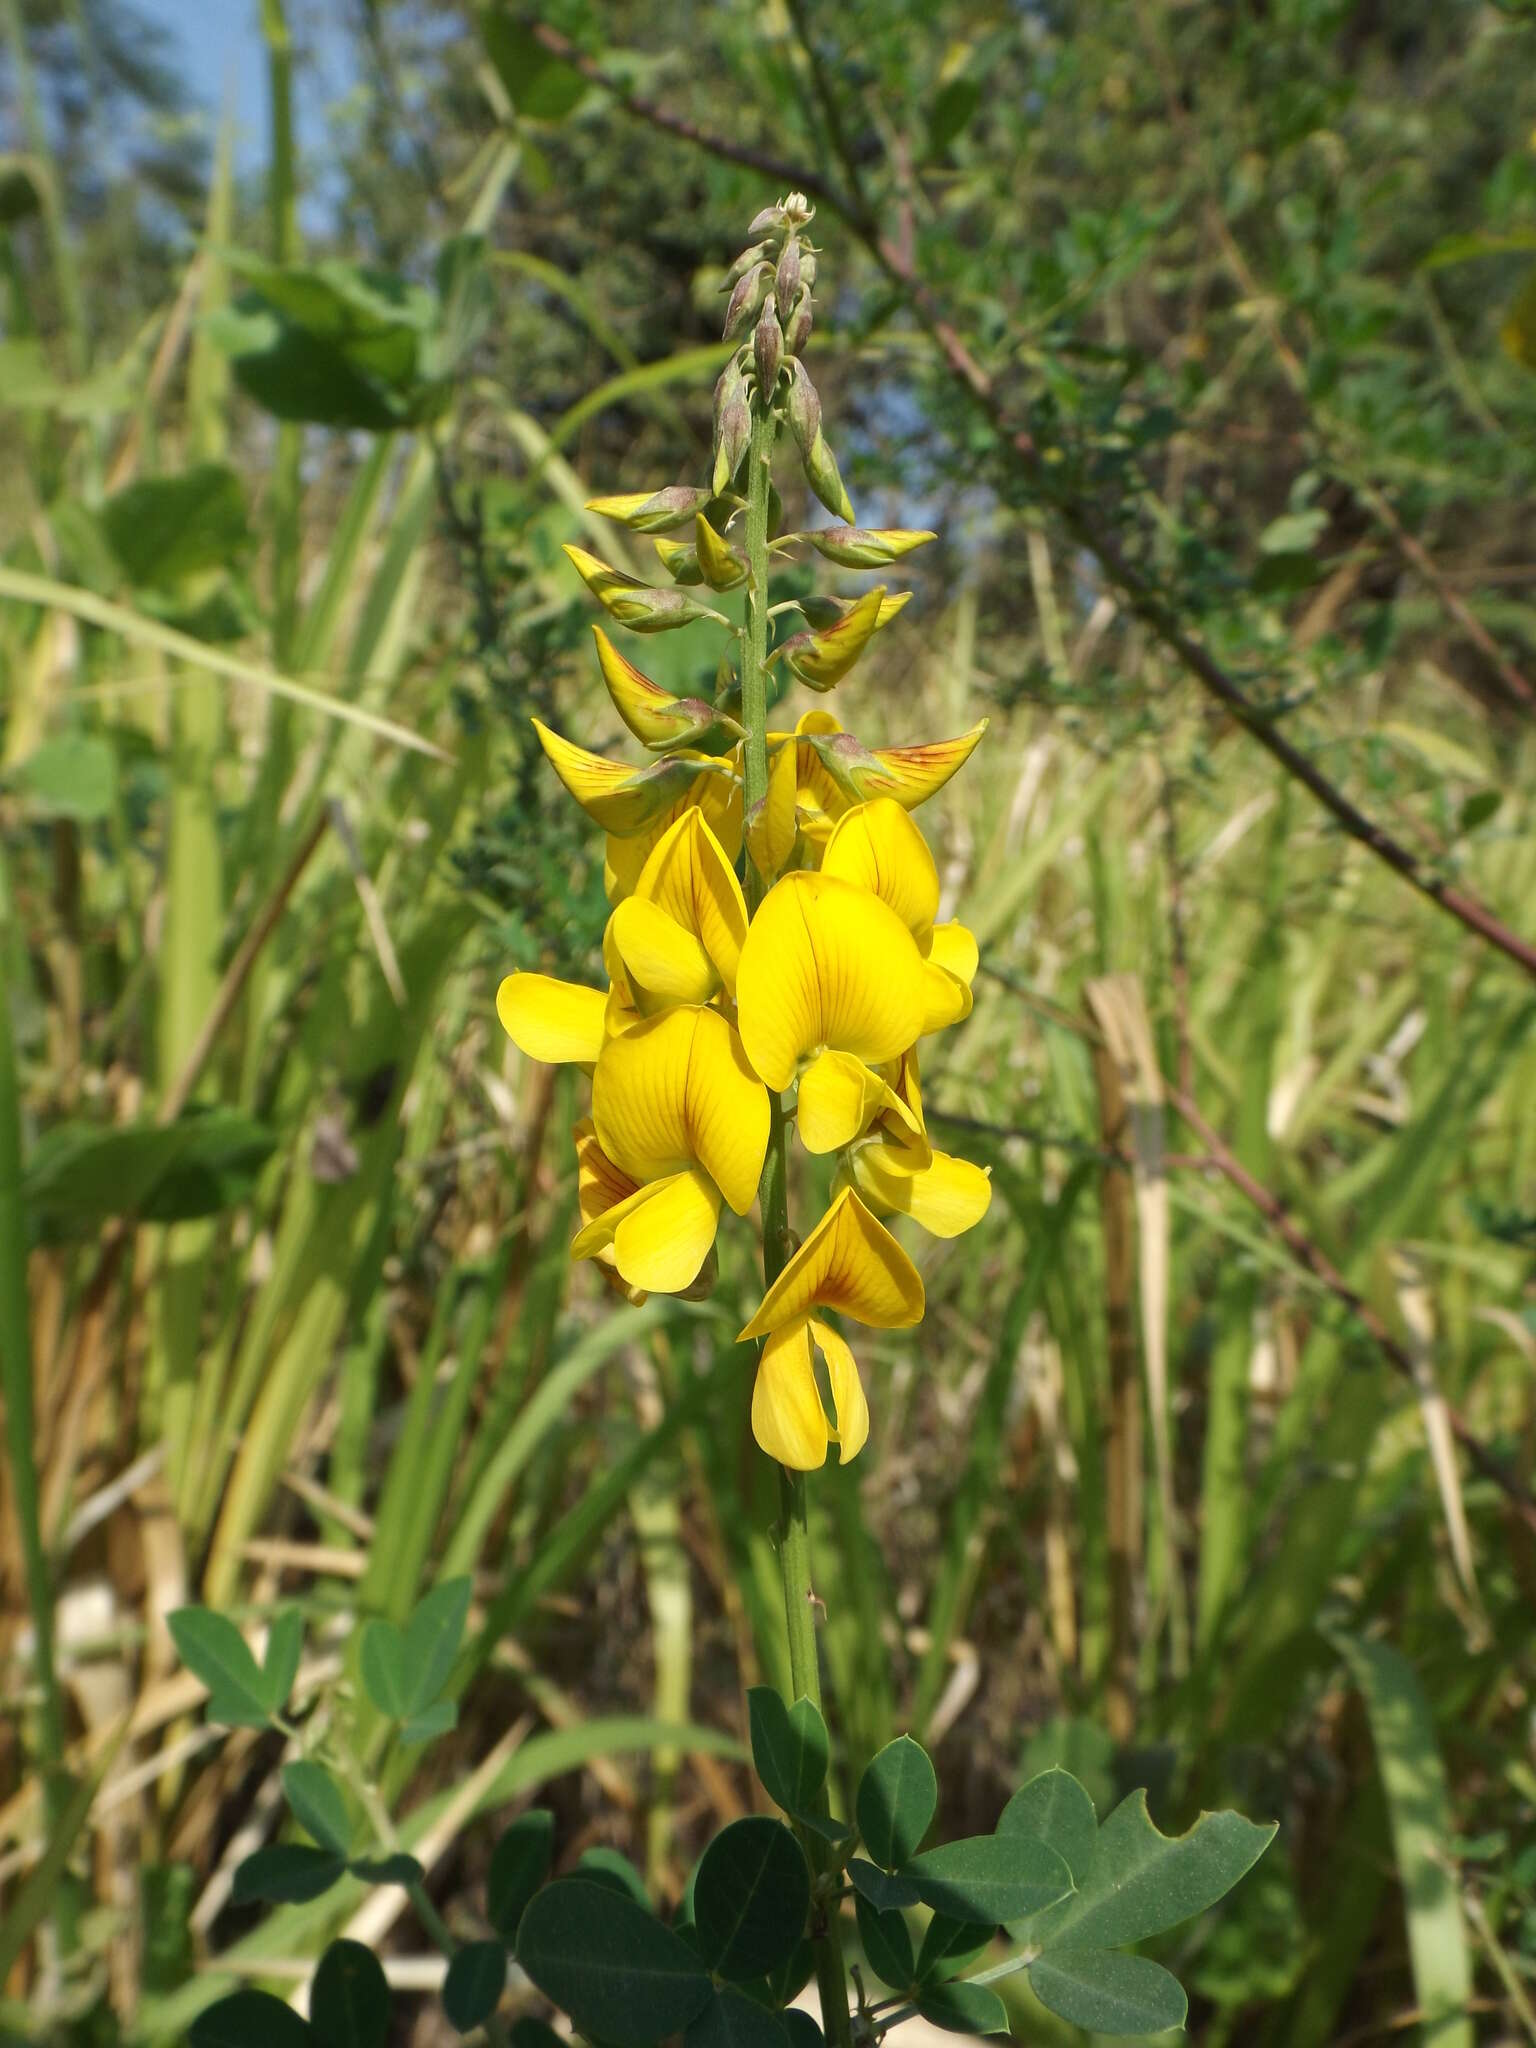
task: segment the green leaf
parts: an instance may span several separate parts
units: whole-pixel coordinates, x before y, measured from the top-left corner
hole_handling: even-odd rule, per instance
[[[307,2022],[282,1999],[260,1990],[247,1989],[236,1992],[203,2009],[191,2022],[187,2033],[193,2048],[314,2048],[315,2037]]]
[[[1097,1835],[1097,1820],[1092,1801],[1083,1787],[1067,1771],[1055,1767],[1036,1776],[1013,1795],[998,1822],[996,1833],[1029,1835],[1043,1841],[1059,1855],[1071,1873],[1074,1883],[1081,1884],[1091,1859]]]
[[[825,2038],[821,2029],[811,2014],[798,2007],[790,2007],[781,2013],[779,2017],[789,2037],[792,2048],[825,2048]]]
[[[558,123],[573,111],[588,91],[587,81],[578,70],[543,47],[530,28],[514,20],[500,5],[485,5],[477,9],[477,22],[486,53],[518,112],[528,118]]]
[[[507,1965],[506,1951],[499,1941],[482,1940],[466,1944],[451,1958],[442,1991],[442,2003],[448,2018],[459,2033],[466,2033],[479,2026],[495,2011],[505,1986]]]
[[[642,1877],[635,1865],[621,1852],[606,1845],[597,1845],[582,1852],[572,1873],[594,1882],[606,1884],[617,1889],[643,1907],[650,1911],[651,1902]]]
[[[265,1676],[237,1627],[228,1618],[201,1607],[187,1607],[171,1613],[167,1623],[184,1665],[209,1688],[208,1713],[210,1719],[232,1726],[267,1727],[270,1717]]]
[[[23,1184],[30,1223],[46,1243],[93,1235],[111,1218],[132,1215],[149,1222],[173,1222],[216,1214],[243,1202],[275,1146],[274,1133],[239,1112],[221,1107],[190,1111],[166,1127],[147,1123],[107,1126],[71,1120],[54,1126],[39,1141],[28,1158]]]
[[[15,783],[34,807],[46,816],[90,824],[111,816],[117,804],[118,772],[116,751],[108,740],[81,733],[65,733],[42,742],[14,771]]]
[[[300,1903],[319,1897],[341,1877],[346,1866],[344,1858],[326,1849],[301,1844],[281,1843],[264,1846],[240,1863],[235,1872],[231,1895],[235,1902]]]
[[[1267,555],[1309,552],[1328,523],[1328,514],[1316,509],[1287,513],[1273,520],[1260,534],[1258,544],[1261,552]]]
[[[1111,1950],[1057,1950],[1033,1963],[1028,1971],[1031,1987],[1043,2005],[1060,2017],[1088,2032],[1111,2035],[1145,2035],[1184,2027],[1188,2005],[1180,1984],[1168,1971],[1148,1959]]]
[[[302,1612],[295,1606],[278,1611],[270,1624],[263,1668],[263,1676],[269,1707],[273,1713],[281,1713],[287,1705],[297,1673],[302,1652],[304,1623]]]
[[[385,2048],[390,2033],[390,1994],[384,1970],[372,1951],[358,1942],[345,1938],[334,1941],[324,1952],[317,1967],[310,1992],[310,2021],[327,2048]]]
[[[1232,1812],[1204,1814],[1183,1837],[1166,1837],[1157,1830],[1147,1813],[1145,1791],[1135,1791],[1101,1825],[1092,1857],[1077,1894],[1032,1923],[1027,1934],[1047,1949],[1117,1947],[1147,1938],[1195,1915],[1219,1899],[1245,1874],[1275,1835],[1275,1825],[1259,1826]]]
[[[403,1631],[404,1665],[409,1677],[405,1714],[415,1718],[436,1701],[451,1672],[462,1639],[471,1597],[471,1580],[467,1575],[448,1579],[431,1589],[415,1607]]]
[[[925,1932],[916,1965],[918,1979],[927,1980],[954,1973],[986,1949],[992,1941],[995,1930],[993,1926],[958,1920],[946,1914],[934,1913]]]
[[[909,1736],[898,1736],[869,1762],[860,1780],[855,1801],[855,1813],[860,1834],[873,1859],[888,1870],[904,1864],[915,1853],[932,1820],[937,1804],[937,1781],[933,1766],[924,1749]]]
[[[910,1861],[903,1874],[913,1880],[923,1901],[938,1911],[969,1922],[996,1925],[1040,1910],[1072,1892],[1072,1873],[1062,1857],[1045,1843],[1028,1836],[996,1834],[966,1838],[944,1844]]]
[[[458,1711],[456,1701],[444,1699],[435,1702],[404,1722],[400,1732],[402,1742],[408,1745],[421,1744],[453,1729],[457,1725]]]
[[[880,1911],[896,1910],[920,1904],[921,1896],[919,1885],[906,1875],[890,1875],[864,1859],[855,1857],[849,1860],[847,1867],[848,1875],[856,1891]]]
[[[811,1810],[826,1781],[830,1756],[830,1742],[825,1722],[813,1702],[803,1697],[789,1707],[774,1687],[760,1686],[748,1690],[749,1722],[754,1765],[764,1787],[779,1806],[795,1817]]]
[[[1473,831],[1496,815],[1503,803],[1503,792],[1492,788],[1486,788],[1474,792],[1463,801],[1458,814],[1458,825],[1460,832],[1466,833]]]
[[[233,566],[252,544],[243,489],[234,471],[221,463],[200,463],[174,474],[142,478],[109,497],[98,513],[99,525],[128,583],[166,591],[204,570]]]
[[[487,1917],[494,1931],[508,1943],[514,1942],[522,1915],[537,1889],[547,1878],[552,1862],[554,1819],[548,1810],[533,1807],[521,1815],[502,1833],[493,1850],[487,1877]]]
[[[981,104],[982,90],[979,80],[962,76],[950,80],[939,88],[930,106],[928,118],[928,154],[932,157],[942,156],[970,123]]]
[[[561,1879],[541,1890],[523,1913],[517,1943],[516,1958],[534,1984],[568,2015],[579,2032],[612,2048],[644,2048],[686,2028],[711,1996],[711,1981],[699,1957],[678,1934],[620,1895],[579,1879]]]
[[[685,2048],[790,2048],[790,2038],[781,2016],[729,1984],[714,1991],[702,2010],[689,2025],[684,2036]]]
[[[285,1764],[281,1774],[285,1796],[296,1818],[321,1847],[345,1856],[350,1843],[351,1823],[343,1793],[327,1770],[313,1761],[301,1760]]]
[[[750,1993],[777,2009],[785,2007],[795,1999],[809,1980],[815,1967],[815,1952],[809,1937],[803,1937],[783,1964],[760,1980],[755,1981],[746,1987]]]
[[[855,1907],[860,1938],[868,1964],[884,1983],[894,1990],[906,1991],[916,1979],[916,1966],[910,1933],[901,1914],[896,1911],[879,1911],[861,1894],[855,1893]]]
[[[944,2030],[970,2034],[1007,2034],[1009,2030],[1007,2011],[998,1995],[986,1986],[960,1980],[926,1987],[917,2001],[918,2012],[931,2024]]]
[[[364,1882],[381,1885],[399,1885],[407,1888],[421,1882],[425,1874],[423,1867],[415,1857],[401,1851],[379,1858],[353,1858],[347,1868]]]
[[[404,1645],[401,1631],[389,1620],[373,1619],[365,1625],[361,1639],[360,1668],[364,1689],[370,1702],[379,1712],[392,1719],[403,1719],[409,1712],[409,1685],[404,1658]]]
[[[510,2048],[568,2048],[567,2040],[546,2022],[531,2015],[523,2015],[513,2022],[509,2030]]]
[[[803,1852],[788,1827],[768,1816],[749,1816],[727,1826],[712,1841],[701,1859],[694,1894],[695,1924],[704,1957],[720,1975],[738,1982],[770,1973],[787,1961],[804,1933],[810,1906],[810,1879]]]

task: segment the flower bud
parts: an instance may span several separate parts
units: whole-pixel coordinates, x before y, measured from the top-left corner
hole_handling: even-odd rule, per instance
[[[717,382],[714,403],[714,450],[713,495],[718,496],[728,489],[750,442],[751,419],[748,389],[740,363],[734,357]]]
[[[753,346],[759,393],[765,407],[772,401],[783,353],[783,339],[774,299],[770,297],[765,300],[754,334]]]
[[[761,209],[749,223],[748,234],[754,237],[767,234],[781,225],[781,208],[776,204]]]
[[[813,249],[806,247],[803,252],[801,263],[801,282],[805,290],[808,292],[813,291],[817,275],[817,255]]]
[[[723,330],[723,339],[733,340],[745,333],[754,321],[772,274],[764,262],[753,267],[738,280],[728,303]]]
[[[675,584],[689,586],[700,585],[703,580],[703,572],[699,562],[696,548],[690,544],[658,537],[655,542],[656,549],[664,567]]]
[[[871,530],[844,525],[812,532],[807,536],[819,552],[827,559],[845,567],[862,569],[886,566],[937,537],[932,531],[893,529]]]
[[[802,353],[811,335],[813,323],[811,293],[803,286],[789,319],[785,324],[785,345],[790,353],[797,356]]]
[[[744,554],[725,540],[708,522],[702,512],[697,515],[695,523],[695,554],[703,579],[715,590],[728,590],[744,581],[748,572],[748,563]]]
[[[697,512],[710,501],[711,494],[707,489],[678,485],[648,493],[640,492],[600,497],[587,502],[585,509],[599,514],[638,532],[647,534],[674,530],[691,523]]]
[[[813,594],[800,600],[800,608],[810,625],[821,628],[829,627],[845,616],[855,601]],[[912,593],[908,591],[885,592],[875,623],[875,630],[881,630],[893,620],[911,599]]]
[[[678,628],[704,616],[727,624],[722,615],[686,596],[681,590],[658,590],[614,569],[584,551],[566,543],[563,549],[596,598],[614,619],[638,632],[651,633]]]
[[[792,228],[804,227],[814,216],[814,207],[803,192],[792,191],[780,202],[778,213],[781,219]]]
[[[730,268],[722,285],[721,290],[730,290],[754,265],[767,259],[770,253],[770,244],[766,241],[757,241],[742,251]]]
[[[611,699],[628,729],[649,749],[662,752],[685,746],[697,748],[716,731],[715,707],[696,697],[678,698],[654,683],[620,653],[598,625],[593,628],[602,675]]]
[[[776,653],[782,654],[798,679],[813,689],[823,693],[835,687],[847,675],[874,633],[884,590],[879,586],[854,603],[834,625],[793,635]]]
[[[803,459],[808,456],[820,433],[821,411],[819,396],[802,362],[792,357],[789,363],[789,382],[786,404],[786,413],[789,425]]]
[[[800,245],[796,237],[790,235],[779,255],[775,273],[775,298],[780,320],[787,323],[799,293],[801,276],[801,254]]]
[[[809,450],[803,454],[803,466],[807,482],[820,501],[840,519],[852,524],[854,519],[853,509],[843,484],[835,457],[823,434],[818,430]]]

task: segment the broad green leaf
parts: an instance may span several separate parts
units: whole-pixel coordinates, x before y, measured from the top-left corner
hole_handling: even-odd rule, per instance
[[[317,1898],[339,1880],[346,1866],[343,1857],[329,1850],[301,1844],[279,1843],[263,1847],[241,1862],[234,1873],[232,1896],[235,1902],[295,1903]]]
[[[861,1777],[855,1801],[855,1813],[860,1834],[873,1859],[888,1870],[904,1864],[915,1853],[932,1820],[937,1804],[937,1778],[925,1750],[909,1736],[902,1734],[872,1758]]]
[[[365,1882],[381,1885],[398,1885],[408,1888],[421,1882],[424,1876],[423,1865],[414,1857],[401,1851],[378,1858],[353,1858],[347,1868]]]
[[[952,1975],[989,1946],[995,1934],[994,1926],[961,1921],[943,1913],[934,1913],[925,1932],[917,1960],[918,1979],[926,1980]]]
[[[226,1617],[199,1606],[174,1611],[167,1621],[182,1663],[209,1688],[208,1718],[233,1726],[266,1727],[270,1717],[265,1676],[237,1627]]]
[[[400,1732],[402,1742],[408,1745],[422,1744],[453,1729],[457,1725],[458,1711],[456,1701],[441,1698],[404,1722]]]
[[[450,1962],[442,1990],[443,2008],[452,2025],[462,2034],[480,2026],[495,2011],[505,1986],[507,1966],[506,1952],[500,1941],[483,1940],[466,1944],[455,1953]]]
[[[810,1979],[815,1966],[814,1948],[809,1938],[804,1937],[781,1966],[747,1986],[749,1993],[762,1999],[777,2009],[786,2006],[796,1998]]]
[[[517,1959],[535,1985],[568,2015],[578,2031],[613,2048],[645,2048],[687,2027],[711,1996],[712,1986],[704,1964],[680,1936],[619,1894],[578,1879],[561,1879],[541,1890],[523,1913],[516,1949]]]
[[[547,1809],[533,1808],[516,1818],[502,1834],[493,1850],[487,1877],[487,1917],[494,1931],[509,1943],[514,1942],[524,1910],[551,1870],[554,1817]]]
[[[920,1888],[915,1880],[904,1874],[890,1874],[862,1858],[854,1857],[849,1859],[847,1866],[848,1875],[856,1891],[879,1910],[898,1910],[919,1904],[921,1900]]]
[[[82,733],[64,733],[42,742],[14,771],[14,781],[35,809],[47,816],[89,825],[113,815],[118,793],[118,766],[116,753],[109,740]]]
[[[198,463],[174,474],[141,478],[108,498],[98,514],[100,527],[128,583],[165,591],[204,571],[232,566],[252,545],[243,489],[233,470],[220,463]]]
[[[1470,2048],[1474,2031],[1467,2011],[1472,1991],[1472,1967],[1456,1869],[1452,1804],[1429,1705],[1414,1670],[1397,1650],[1385,1642],[1367,1642],[1341,1633],[1333,1637],[1365,1701],[1390,1821],[1397,1868],[1403,1891],[1409,1950],[1425,2041],[1437,2048]]]
[[[429,1591],[416,1606],[404,1627],[402,1647],[408,1684],[406,1714],[415,1718],[436,1701],[452,1669],[462,1639],[471,1597],[471,1582],[467,1575],[446,1580]]]
[[[404,1659],[404,1646],[401,1631],[390,1621],[375,1618],[366,1624],[361,1638],[360,1669],[364,1688],[371,1703],[379,1712],[392,1719],[403,1719],[409,1712],[410,1686]]]
[[[977,2035],[1007,2034],[1009,2030],[1007,2011],[998,1995],[987,1986],[961,1980],[927,1986],[917,2001],[918,2011],[929,2023],[944,2030]]]
[[[1275,1825],[1259,1826],[1232,1812],[1204,1814],[1184,1836],[1166,1837],[1157,1830],[1147,1813],[1145,1792],[1138,1789],[1121,1802],[1100,1827],[1092,1858],[1076,1895],[1032,1922],[1027,1935],[1047,1949],[1117,1947],[1138,1941],[1195,1916],[1224,1895],[1249,1869],[1274,1836]]]
[[[635,1865],[621,1852],[606,1845],[597,1845],[582,1852],[572,1873],[593,1882],[605,1884],[617,1889],[647,1910],[652,1908],[644,1880]]]
[[[546,2022],[531,2015],[523,2015],[513,2022],[508,2032],[511,2048],[567,2048],[566,2039]]]
[[[1259,536],[1259,549],[1267,555],[1309,552],[1328,523],[1328,515],[1320,510],[1305,510],[1285,514],[1272,521]]]
[[[485,51],[518,112],[526,118],[557,122],[569,115],[588,92],[587,81],[577,69],[542,46],[530,27],[514,19],[503,4],[490,4],[477,8],[477,21]]]
[[[45,1242],[94,1235],[111,1218],[131,1215],[151,1222],[176,1222],[219,1213],[245,1200],[275,1146],[274,1133],[236,1110],[212,1107],[188,1112],[167,1126],[146,1122],[113,1127],[73,1120],[56,1125],[39,1140],[28,1161],[23,1182],[31,1225]]]
[[[1060,2017],[1088,2032],[1111,2035],[1145,2035],[1184,2027],[1187,2011],[1186,1996],[1175,1978],[1157,1963],[1113,1950],[1073,1949],[1052,1952],[1029,1966],[1029,1983],[1042,2004]]]
[[[386,2048],[390,2031],[390,1994],[383,1968],[371,1950],[357,1942],[343,1938],[332,1943],[321,1956],[310,1991],[310,2022],[327,2048]]]
[[[302,1654],[304,1622],[302,1613],[296,1606],[279,1610],[270,1625],[263,1667],[263,1676],[269,1708],[275,1713],[281,1713],[288,1703]]]
[[[704,1957],[721,1976],[739,1982],[768,1974],[787,1961],[805,1932],[810,1903],[810,1879],[803,1852],[792,1833],[780,1822],[765,1816],[749,1816],[727,1826],[712,1841],[701,1859],[694,1894],[695,1925]]]
[[[748,1690],[749,1722],[754,1765],[765,1788],[780,1807],[794,1816],[810,1810],[825,1784],[830,1760],[830,1741],[825,1722],[813,1702],[803,1697],[789,1707],[775,1687],[759,1686]]]
[[[943,155],[974,118],[983,98],[980,80],[959,75],[939,87],[929,108],[928,121],[928,154],[935,157]]]
[[[1063,1858],[1045,1843],[1024,1835],[996,1834],[966,1838],[943,1844],[911,1860],[902,1873],[915,1884],[923,1901],[935,1910],[972,1923],[997,1925],[1043,1909],[1072,1892],[1072,1875]]]
[[[861,1893],[855,1893],[855,1907],[860,1938],[868,1964],[886,1985],[901,1992],[911,1987],[916,1975],[916,1964],[910,1933],[900,1912],[875,1908]]]
[[[1066,1771],[1055,1767],[1036,1776],[1014,1794],[997,1823],[997,1833],[1031,1835],[1045,1842],[1062,1858],[1077,1885],[1083,1881],[1091,1858],[1097,1834],[1097,1820],[1092,1802],[1083,1787]]]
[[[261,1990],[243,1989],[217,2001],[195,2016],[188,2031],[192,2048],[316,2048],[316,2037],[305,2020],[280,1998]]]
[[[783,2017],[732,1985],[726,1985],[713,1992],[709,2000],[688,2027],[684,2036],[685,2048],[791,2048]]]
[[[791,2048],[825,2048],[825,2038],[821,2028],[811,2014],[799,2007],[790,2007],[778,2015],[789,2037]]]
[[[297,1760],[284,1765],[281,1776],[285,1795],[296,1818],[321,1847],[345,1856],[350,1843],[351,1823],[343,1793],[324,1766],[309,1760]]]

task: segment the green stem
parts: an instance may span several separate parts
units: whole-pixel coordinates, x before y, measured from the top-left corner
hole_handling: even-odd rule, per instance
[[[744,812],[747,818],[767,794],[767,671],[769,603],[769,501],[772,454],[779,424],[770,410],[755,410],[749,450],[746,546],[749,568],[746,625],[742,648],[741,701]],[[808,1697],[820,1711],[821,1699],[804,1475],[781,1467],[778,1554],[784,1599],[790,1662],[789,1701]],[[817,1982],[826,2036],[833,2048],[851,2048],[852,2034],[837,1898],[819,1897],[813,1930]],[[765,1282],[771,1286],[790,1256],[787,1199],[787,1129],[781,1099],[771,1094],[770,1134],[760,1186]],[[802,1830],[801,1839],[821,1891],[836,1867],[825,1843]],[[748,857],[746,876],[748,905],[755,912],[769,884]]]

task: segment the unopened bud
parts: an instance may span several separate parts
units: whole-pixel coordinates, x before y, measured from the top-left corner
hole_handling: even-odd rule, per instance
[[[732,589],[746,579],[749,565],[744,554],[724,539],[700,513],[695,520],[695,555],[702,577],[714,590]]]
[[[886,566],[937,537],[932,531],[894,529],[872,530],[844,525],[812,532],[808,537],[819,552],[827,559],[847,568],[864,569]]]
[[[614,569],[579,548],[566,544],[563,549],[594,595],[613,618],[637,632],[650,633],[681,627],[700,617],[711,617],[725,624],[722,615],[686,596],[682,590],[658,590]]]
[[[707,489],[678,485],[651,492],[638,492],[599,497],[587,502],[586,509],[611,519],[634,531],[647,534],[674,530],[691,523],[696,514],[710,500],[711,494]]]
[[[751,419],[748,389],[740,363],[734,357],[717,382],[714,403],[714,446],[713,495],[718,497],[728,489],[750,441]]]
[[[780,209],[778,205],[772,205],[761,209],[749,224],[748,234],[755,237],[766,234],[780,225]]]
[[[765,241],[757,241],[742,251],[730,268],[721,286],[721,290],[730,290],[754,265],[767,259],[770,253],[770,244]]]
[[[817,252],[807,245],[803,250],[801,265],[801,283],[806,291],[813,290],[817,275]]]
[[[723,330],[723,339],[733,340],[744,334],[753,323],[772,275],[766,263],[754,266],[738,280],[728,303]]]
[[[814,216],[814,209],[805,194],[792,190],[780,203],[778,210],[780,216],[791,228],[804,227]]]
[[[813,325],[813,313],[811,295],[803,283],[799,296],[784,330],[785,346],[792,355],[800,355],[809,341]]]
[[[824,628],[834,625],[849,611],[855,601],[814,594],[800,600],[800,608],[808,623],[813,627]],[[912,591],[885,592],[875,622],[875,630],[882,630],[895,618],[911,599]]]
[[[829,691],[843,679],[855,663],[875,631],[884,590],[878,587],[853,604],[833,626],[793,635],[779,650],[796,676],[809,687],[820,692]]]
[[[819,396],[802,362],[792,357],[789,363],[789,382],[786,404],[786,414],[790,428],[803,459],[808,456],[820,433],[821,411]]]
[[[840,519],[852,524],[854,519],[853,509],[841,479],[836,459],[823,434],[818,431],[810,449],[803,456],[803,466],[807,481],[820,501]]]
[[[770,296],[765,301],[754,332],[753,346],[759,393],[765,407],[772,401],[783,356],[783,337],[774,300]]]
[[[664,567],[676,585],[700,585],[704,580],[696,549],[691,544],[660,537],[655,540],[656,549]]]
[[[778,259],[775,274],[775,297],[781,322],[788,322],[799,292],[801,279],[801,254],[799,240],[792,236],[787,239]]]

